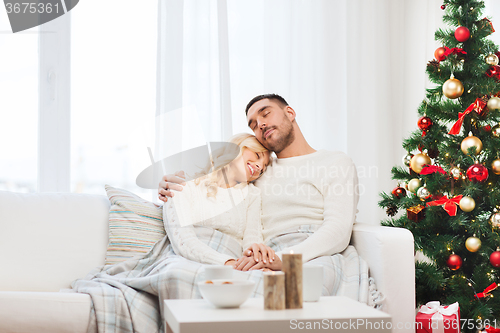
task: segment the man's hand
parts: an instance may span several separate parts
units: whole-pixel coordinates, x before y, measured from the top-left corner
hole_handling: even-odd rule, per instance
[[[271,263],[275,260],[275,253],[273,249],[266,245],[254,243],[248,249],[243,252],[243,255],[249,257],[253,256],[254,261],[257,262],[263,262],[264,264]]]
[[[224,265],[233,266],[231,267],[235,268],[236,262],[236,260],[234,259],[230,259],[224,263]]]
[[[159,199],[162,201],[167,202],[169,197],[173,197],[175,193],[171,190],[182,191],[184,185],[186,185],[184,171],[179,171],[172,175],[173,174],[163,176],[159,184],[158,193]]]

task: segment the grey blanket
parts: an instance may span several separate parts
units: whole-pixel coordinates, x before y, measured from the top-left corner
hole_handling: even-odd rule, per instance
[[[142,333],[165,332],[163,312],[163,299],[201,298],[196,282],[205,280],[204,269],[206,265],[188,260],[176,254],[166,236],[156,244],[145,257],[130,260],[111,266],[102,266],[95,269],[82,279],[76,280],[72,283],[73,291],[90,294],[92,303],[88,332],[97,332],[101,333],[118,332]],[[324,275],[323,296],[342,295],[373,306],[370,296],[373,286],[369,286],[368,269],[366,262],[359,257],[354,247],[349,246],[341,253],[314,259],[309,262],[324,266]],[[196,227],[197,236],[208,245],[218,251],[237,257],[241,256],[242,250],[238,241],[216,230],[202,227]],[[311,226],[305,226],[273,238],[268,245],[276,251],[300,243],[317,229]],[[252,297],[262,297],[263,281],[262,271],[256,270],[247,272],[234,271],[235,278],[252,280],[256,282]]]

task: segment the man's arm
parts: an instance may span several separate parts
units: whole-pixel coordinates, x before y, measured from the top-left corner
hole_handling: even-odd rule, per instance
[[[163,176],[159,184],[158,193],[159,199],[162,201],[167,202],[169,197],[171,198],[174,196],[174,192],[172,190],[178,191],[182,191],[183,188],[186,184],[184,171],[179,171],[174,174],[167,175]]]
[[[323,222],[320,228],[304,241],[292,247],[282,250],[276,254],[281,258],[283,253],[289,253],[291,249],[295,253],[302,253],[304,263],[319,256],[330,255],[341,252],[348,246],[350,239],[357,209],[357,205],[359,197],[358,188],[358,179],[355,166],[349,157],[346,155],[332,162],[329,167],[331,172],[329,174],[337,175],[337,177],[324,180],[324,186],[321,187],[324,198],[324,205]]]

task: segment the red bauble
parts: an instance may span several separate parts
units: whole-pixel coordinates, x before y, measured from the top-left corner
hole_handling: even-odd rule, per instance
[[[467,171],[467,177],[468,177],[470,181],[477,182],[482,182],[487,180],[488,176],[488,169],[484,166],[480,164],[475,164],[471,166],[470,166]]]
[[[447,261],[447,265],[450,269],[454,271],[460,269],[461,267],[463,262],[460,256],[459,256],[455,254],[451,254]]]
[[[455,31],[455,37],[459,42],[463,42],[467,41],[470,37],[470,32],[468,28],[461,26],[462,27],[458,27]]]
[[[436,49],[434,55],[436,60],[438,61],[442,61],[446,58],[445,54],[446,50],[444,47],[440,47]]]
[[[445,5],[441,5],[440,9],[441,8],[443,10],[445,10],[446,6]]]
[[[500,251],[494,251],[490,256],[490,262],[492,266],[496,267],[500,267]]]
[[[399,199],[405,197],[406,195],[406,191],[403,187],[397,186],[399,187],[394,188],[391,193],[397,198]]]
[[[422,130],[426,131],[430,129],[431,128],[433,124],[432,120],[428,117],[427,116],[423,116],[418,119],[418,127]]]

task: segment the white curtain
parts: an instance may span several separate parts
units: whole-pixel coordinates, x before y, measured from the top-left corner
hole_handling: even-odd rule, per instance
[[[358,221],[377,225],[386,215],[377,205],[380,191],[389,191],[398,184],[390,179],[392,165],[402,165],[401,159],[406,153],[401,147],[402,140],[417,128],[417,107],[425,97],[425,89],[430,86],[425,75],[426,63],[433,58],[434,51],[439,45],[434,40],[434,33],[442,24],[442,1],[434,0],[243,0],[159,0],[158,96],[155,158],[165,157],[172,153],[211,141],[226,140],[230,135],[244,131],[249,132],[244,111],[247,102],[260,93],[278,93],[297,111],[297,121],[306,138],[315,149],[341,150],[351,156],[357,166],[363,193],[360,199]],[[496,15],[491,10],[484,15]]]

